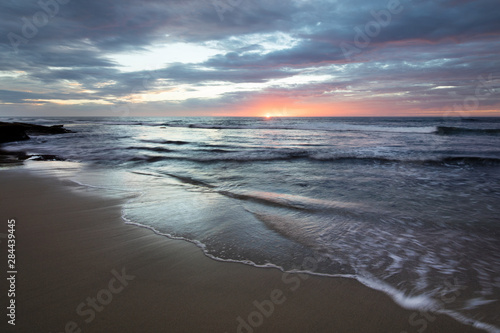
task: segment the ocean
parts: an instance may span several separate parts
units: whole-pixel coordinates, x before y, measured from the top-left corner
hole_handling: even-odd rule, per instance
[[[370,287],[385,292],[404,308],[445,313],[465,323],[493,332],[500,332],[500,118],[224,118],[220,117],[180,118],[101,118],[79,117],[49,118],[5,118],[1,121],[19,121],[44,125],[63,124],[74,133],[49,136],[32,136],[32,140],[5,144],[2,149],[26,152],[35,156],[23,166],[104,191],[129,193],[129,199],[123,208],[123,219],[128,223],[149,228],[162,235],[195,243],[212,259],[326,276],[353,278]],[[65,161],[36,161],[36,155],[55,155]]]

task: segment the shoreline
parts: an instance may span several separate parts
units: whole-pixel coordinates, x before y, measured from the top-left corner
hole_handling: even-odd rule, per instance
[[[110,331],[133,332],[191,332],[195,331],[218,332],[361,332],[418,332],[483,332],[470,326],[464,325],[447,316],[403,309],[384,293],[371,289],[352,279],[284,273],[274,268],[259,268],[239,263],[221,262],[210,259],[194,244],[161,236],[148,229],[125,223],[121,215],[121,207],[125,199],[113,199],[93,193],[89,194],[78,193],[57,178],[35,176],[27,170],[9,169],[0,171],[2,186],[0,205],[3,220],[15,218],[18,267],[16,302],[16,327],[10,327],[12,332],[34,331],[49,332],[95,332]],[[1,242],[2,253],[6,254],[5,243]]]

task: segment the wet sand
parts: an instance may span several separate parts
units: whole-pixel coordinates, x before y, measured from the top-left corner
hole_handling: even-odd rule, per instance
[[[251,332],[480,332],[448,317],[402,309],[385,294],[368,288],[355,280],[286,274],[274,268],[257,268],[237,263],[218,262],[208,258],[193,244],[160,236],[147,229],[125,224],[121,218],[121,206],[125,199],[112,198],[61,181],[55,178],[34,176],[25,170],[0,170],[0,215],[3,235],[7,234],[7,219],[16,219],[16,326],[8,325],[5,313],[0,327],[3,332]],[[0,238],[2,270],[7,271],[7,243],[5,238]],[[8,284],[4,278],[1,285],[2,307],[6,313]]]

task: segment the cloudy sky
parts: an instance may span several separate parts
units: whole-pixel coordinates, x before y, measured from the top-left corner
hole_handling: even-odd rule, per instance
[[[309,116],[408,115],[443,116],[500,115],[500,5],[498,0],[313,0],[163,0],[2,0],[0,4],[0,115],[30,115],[193,116],[197,115],[226,116]]]

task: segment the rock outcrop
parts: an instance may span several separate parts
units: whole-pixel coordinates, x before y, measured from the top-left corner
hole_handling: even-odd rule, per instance
[[[65,129],[62,125],[46,126],[24,123],[16,122],[12,123],[0,122],[0,144],[5,143],[27,140],[31,139],[28,135],[51,135],[56,134],[71,133],[72,131]],[[0,164],[22,163],[25,159],[32,158],[35,160],[51,161],[56,160],[63,160],[56,155],[29,155],[21,151],[7,151],[0,149]]]
[[[24,128],[20,126],[6,123],[0,123],[0,143],[10,142],[15,141],[28,140],[29,138]]]
[[[12,123],[0,122],[0,143],[12,142],[17,141],[28,140],[29,138],[28,134],[35,135],[48,135],[55,134],[70,133],[71,131],[66,129],[61,125],[47,126],[16,122]]]

